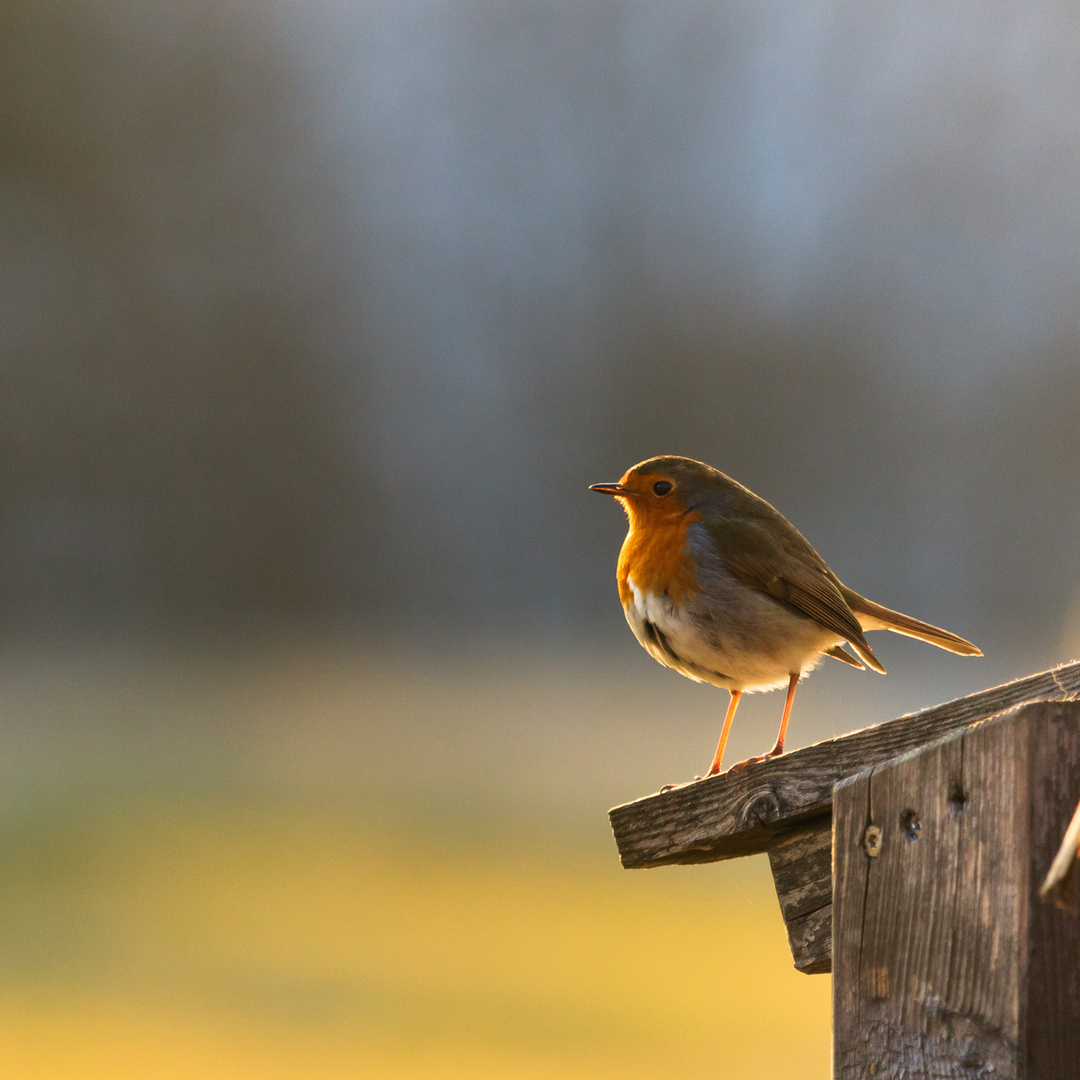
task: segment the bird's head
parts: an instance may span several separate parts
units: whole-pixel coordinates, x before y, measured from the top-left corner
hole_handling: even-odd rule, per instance
[[[704,509],[723,497],[726,486],[731,483],[723,474],[707,465],[689,458],[667,455],[648,459],[634,466],[616,483],[591,484],[590,490],[613,495],[624,507],[633,526],[644,521],[657,522],[682,516],[689,511]]]

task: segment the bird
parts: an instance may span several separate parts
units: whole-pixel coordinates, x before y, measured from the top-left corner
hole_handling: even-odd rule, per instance
[[[691,679],[729,690],[730,698],[714,758],[706,776],[718,775],[734,717],[743,694],[788,686],[778,737],[771,751],[732,766],[733,770],[782,754],[797,683],[828,656],[860,669],[866,667],[886,673],[864,636],[868,630],[888,629],[966,656],[982,656],[981,650],[964,638],[871,601],[844,585],[800,532],[772,505],[717,469],[687,457],[662,454],[633,465],[618,482],[592,484],[589,489],[616,497],[630,521],[617,564],[618,589],[625,616],[637,640],[657,661]]]

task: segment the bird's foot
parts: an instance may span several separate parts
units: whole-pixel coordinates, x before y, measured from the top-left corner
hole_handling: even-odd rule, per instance
[[[752,764],[769,760],[783,755],[783,746],[776,746],[766,754],[751,757],[743,761],[736,763],[729,767],[728,772],[734,772],[739,771]]]
[[[732,765],[726,771],[729,773],[735,773],[741,771],[750,765],[764,761],[773,756],[772,754],[754,756]]]

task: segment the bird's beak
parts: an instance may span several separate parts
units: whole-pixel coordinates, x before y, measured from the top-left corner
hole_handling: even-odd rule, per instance
[[[614,496],[626,496],[632,493],[620,483],[603,483],[590,485],[590,490],[613,495]]]

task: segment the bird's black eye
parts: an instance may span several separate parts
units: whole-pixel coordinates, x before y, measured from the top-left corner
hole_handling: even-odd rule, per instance
[[[672,489],[672,483],[666,480],[661,480],[653,484],[653,492],[658,496],[666,496]]]

